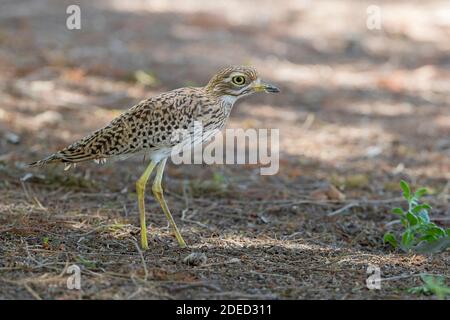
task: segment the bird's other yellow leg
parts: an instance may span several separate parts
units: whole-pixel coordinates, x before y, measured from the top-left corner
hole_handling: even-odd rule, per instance
[[[164,213],[172,228],[180,247],[182,248],[186,247],[186,244],[180,233],[172,216],[163,195],[163,190],[161,185],[163,174],[167,159],[164,159],[158,164],[156,176],[152,188],[153,194],[159,203]]]
[[[143,250],[148,250],[148,245],[146,229],[145,212],[145,204],[144,197],[145,187],[150,175],[155,167],[157,163],[151,161],[146,169],[136,183],[136,188],[138,199],[138,204],[140,216],[141,238],[141,246]]]

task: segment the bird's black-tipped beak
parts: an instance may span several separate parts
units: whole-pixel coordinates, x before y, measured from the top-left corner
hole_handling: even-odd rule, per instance
[[[279,93],[280,91],[278,88],[273,85],[267,83],[261,82],[258,81],[253,87],[255,91],[256,92],[260,92],[275,93]]]
[[[275,86],[270,84],[265,83],[263,84],[264,90],[265,92],[270,93],[279,93],[280,91],[280,89]]]

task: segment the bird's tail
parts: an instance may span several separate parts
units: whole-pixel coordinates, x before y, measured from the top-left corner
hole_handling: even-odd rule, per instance
[[[99,157],[95,156],[97,155],[82,153],[70,152],[66,149],[59,152],[52,154],[47,157],[29,164],[30,167],[42,166],[53,163],[65,163],[66,165],[65,170],[69,169],[73,163],[74,167],[76,163],[90,160],[94,160]]]
[[[102,128],[83,138],[75,142],[63,149],[45,158],[29,164],[29,166],[41,166],[52,163],[66,163],[66,170],[73,164],[86,161],[93,160],[98,163],[104,163],[110,156],[110,150],[111,145],[109,144],[111,137],[107,130]]]
[[[28,164],[28,166],[33,167],[38,166],[42,166],[51,163],[57,162],[61,162],[61,159],[59,158],[57,153],[55,153],[43,159]]]
[[[65,163],[66,167],[70,168],[70,165],[90,160],[97,160],[102,158],[98,153],[94,153],[90,148],[86,148],[85,141],[79,141],[63,149],[40,160],[33,162],[29,164],[30,167],[41,166],[46,165],[52,163]]]

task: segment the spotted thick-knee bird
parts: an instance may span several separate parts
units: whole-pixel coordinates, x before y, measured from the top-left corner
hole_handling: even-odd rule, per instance
[[[141,247],[148,250],[147,233],[145,217],[144,194],[146,184],[152,172],[156,167],[156,174],[152,188],[153,194],[160,205],[170,224],[178,243],[182,248],[186,245],[177,227],[164,198],[161,183],[167,159],[173,150],[181,145],[191,147],[203,142],[223,128],[235,102],[240,98],[258,92],[277,93],[279,89],[262,81],[254,68],[245,66],[233,66],[224,68],[212,77],[205,87],[189,87],[176,89],[142,101],[111,121],[108,125],[77,141],[65,148],[43,159],[30,164],[30,166],[39,166],[44,164],[61,162],[66,164],[66,169],[80,162],[91,160],[98,162],[103,162],[111,158],[125,158],[131,155],[142,153],[149,156],[150,163],[136,183],[141,232]],[[201,136],[196,135],[195,123],[200,123],[202,127]]]

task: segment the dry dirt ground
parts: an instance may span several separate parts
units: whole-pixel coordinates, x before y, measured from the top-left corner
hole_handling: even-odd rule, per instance
[[[0,2],[0,299],[194,299],[264,298],[275,299],[435,299],[408,293],[406,289],[420,284],[419,274],[425,272],[449,277],[449,253],[422,255],[398,252],[381,243],[383,234],[390,229],[399,230],[389,209],[400,204],[398,182],[404,178],[414,186],[426,186],[433,192],[426,199],[433,206],[432,217],[440,226],[449,227],[450,133],[450,4],[445,1],[376,1],[382,11],[382,30],[370,30],[366,27],[367,7],[375,1],[76,1],[81,5],[82,30],[66,29],[66,6],[72,3],[58,0],[6,1]],[[164,181],[167,199],[189,247],[179,250],[155,201],[147,194],[147,217],[151,249],[143,253],[138,250],[139,227],[134,184],[146,164],[141,157],[99,166],[89,162],[67,172],[60,166],[32,169],[25,166],[104,125],[123,110],[146,97],[180,86],[204,84],[220,66],[245,63],[254,65],[266,79],[280,86],[282,94],[256,96],[237,103],[228,125],[235,128],[280,128],[280,169],[278,175],[260,176],[258,166],[169,165]],[[366,269],[371,263],[380,267],[383,279],[381,290],[368,290]],[[68,269],[73,263],[81,268],[81,290],[67,290]],[[183,259],[193,252],[206,254],[206,263],[188,266]]]

